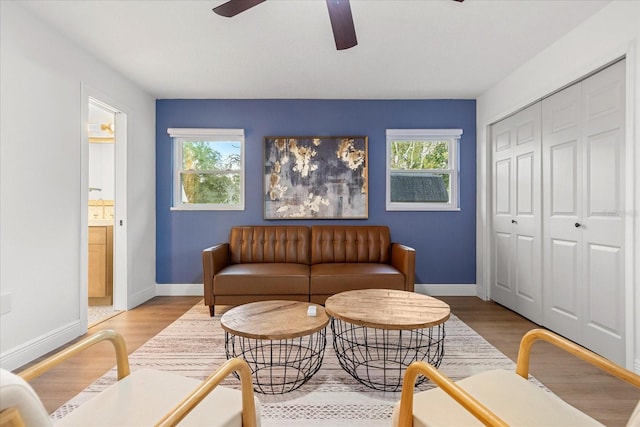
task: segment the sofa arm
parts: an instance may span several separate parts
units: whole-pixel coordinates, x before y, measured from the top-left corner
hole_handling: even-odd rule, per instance
[[[228,243],[221,243],[208,248],[202,251],[203,273],[204,295],[205,305],[213,306],[213,280],[215,275],[223,268],[229,265],[230,260]]]
[[[640,387],[640,375],[626,369],[603,357],[551,331],[540,328],[530,330],[525,334],[521,340],[517,358],[516,373],[525,379],[528,379],[531,351],[533,344],[538,340],[547,342],[575,356],[609,374],[636,387]]]
[[[110,341],[113,346],[115,351],[117,371],[117,379],[120,380],[126,377],[130,374],[130,368],[126,344],[123,337],[118,333],[112,330],[102,330],[94,334],[84,338],[76,343],[36,364],[18,373],[18,375],[26,381],[30,381],[46,372],[52,368],[67,360],[85,350],[103,341]]]
[[[393,427],[409,427],[413,426],[414,388],[415,383],[419,375],[427,377],[430,381],[455,400],[478,420],[487,426],[502,427],[508,427],[507,423],[499,417],[476,398],[435,367],[424,361],[415,361],[408,366],[404,375],[400,403],[397,413],[397,419],[395,413],[392,422]]]
[[[413,248],[397,243],[392,243],[391,248],[391,265],[405,275],[405,291],[412,292],[414,291],[415,277],[415,251]]]
[[[165,427],[174,426],[181,422],[189,413],[216,388],[219,384],[233,373],[240,379],[242,406],[242,427],[254,427],[259,425],[256,410],[256,404],[257,398],[254,397],[251,369],[245,360],[237,358],[230,358],[211,374],[195,389],[159,421],[155,427]]]

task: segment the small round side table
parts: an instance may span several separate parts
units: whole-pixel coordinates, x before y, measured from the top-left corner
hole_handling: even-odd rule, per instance
[[[373,389],[385,391],[397,391],[401,389],[404,371],[408,365],[417,360],[425,360],[438,368],[444,355],[445,322],[450,317],[450,307],[444,302],[432,297],[411,292],[383,289],[366,289],[342,292],[328,298],[325,303],[326,312],[330,315],[334,350],[343,369],[359,382]],[[420,376],[416,384],[424,382],[427,378]]]
[[[255,391],[266,394],[281,394],[297,389],[310,379],[320,369],[326,345],[326,326],[329,320],[323,307],[312,303],[282,300],[249,303],[235,307],[222,315],[221,325],[225,332],[225,348],[227,358],[238,357],[243,358],[251,367]],[[307,312],[309,306],[316,306],[316,316],[309,316]]]

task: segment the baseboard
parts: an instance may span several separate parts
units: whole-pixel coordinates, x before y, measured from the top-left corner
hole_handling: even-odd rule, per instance
[[[142,304],[157,295],[157,291],[154,286],[150,286],[142,290],[129,296],[127,300],[127,310],[134,308]]]
[[[415,291],[419,293],[434,296],[477,296],[477,284],[415,284]]]
[[[476,296],[476,290],[477,286],[474,284],[415,284],[415,291],[419,293],[434,296]],[[156,284],[156,296],[203,296],[203,284]]]
[[[34,339],[24,344],[9,350],[0,355],[0,365],[3,369],[10,370],[14,370],[67,343],[83,334],[83,329],[79,321],[75,321],[58,329]]]
[[[156,284],[156,296],[203,296],[204,291],[203,284],[199,284]]]

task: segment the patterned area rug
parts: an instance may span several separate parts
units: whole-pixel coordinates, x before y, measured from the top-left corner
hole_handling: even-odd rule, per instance
[[[346,426],[353,427],[362,426],[373,427],[390,425],[393,406],[399,399],[400,393],[375,391],[366,387],[355,380],[341,368],[333,350],[330,327],[327,327],[327,347],[321,368],[307,383],[292,392],[280,395],[258,394],[262,409],[262,423],[263,427],[276,426]],[[220,325],[220,316],[209,317],[208,308],[200,302],[129,356],[131,369],[152,368],[169,371],[197,379],[203,379],[225,360],[224,333]],[[461,379],[476,373],[495,368],[515,369],[513,362],[452,314],[446,325],[445,356],[439,368],[454,380]],[[52,414],[53,419],[60,419],[97,393],[116,381],[116,372],[114,368]],[[239,381],[230,376],[222,385],[239,389]],[[417,391],[433,387],[428,381],[416,387]]]

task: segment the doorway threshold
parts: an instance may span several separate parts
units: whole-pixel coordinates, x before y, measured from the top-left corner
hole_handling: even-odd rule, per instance
[[[123,311],[113,309],[113,306],[88,306],[88,329],[96,325],[114,317],[123,312]]]

